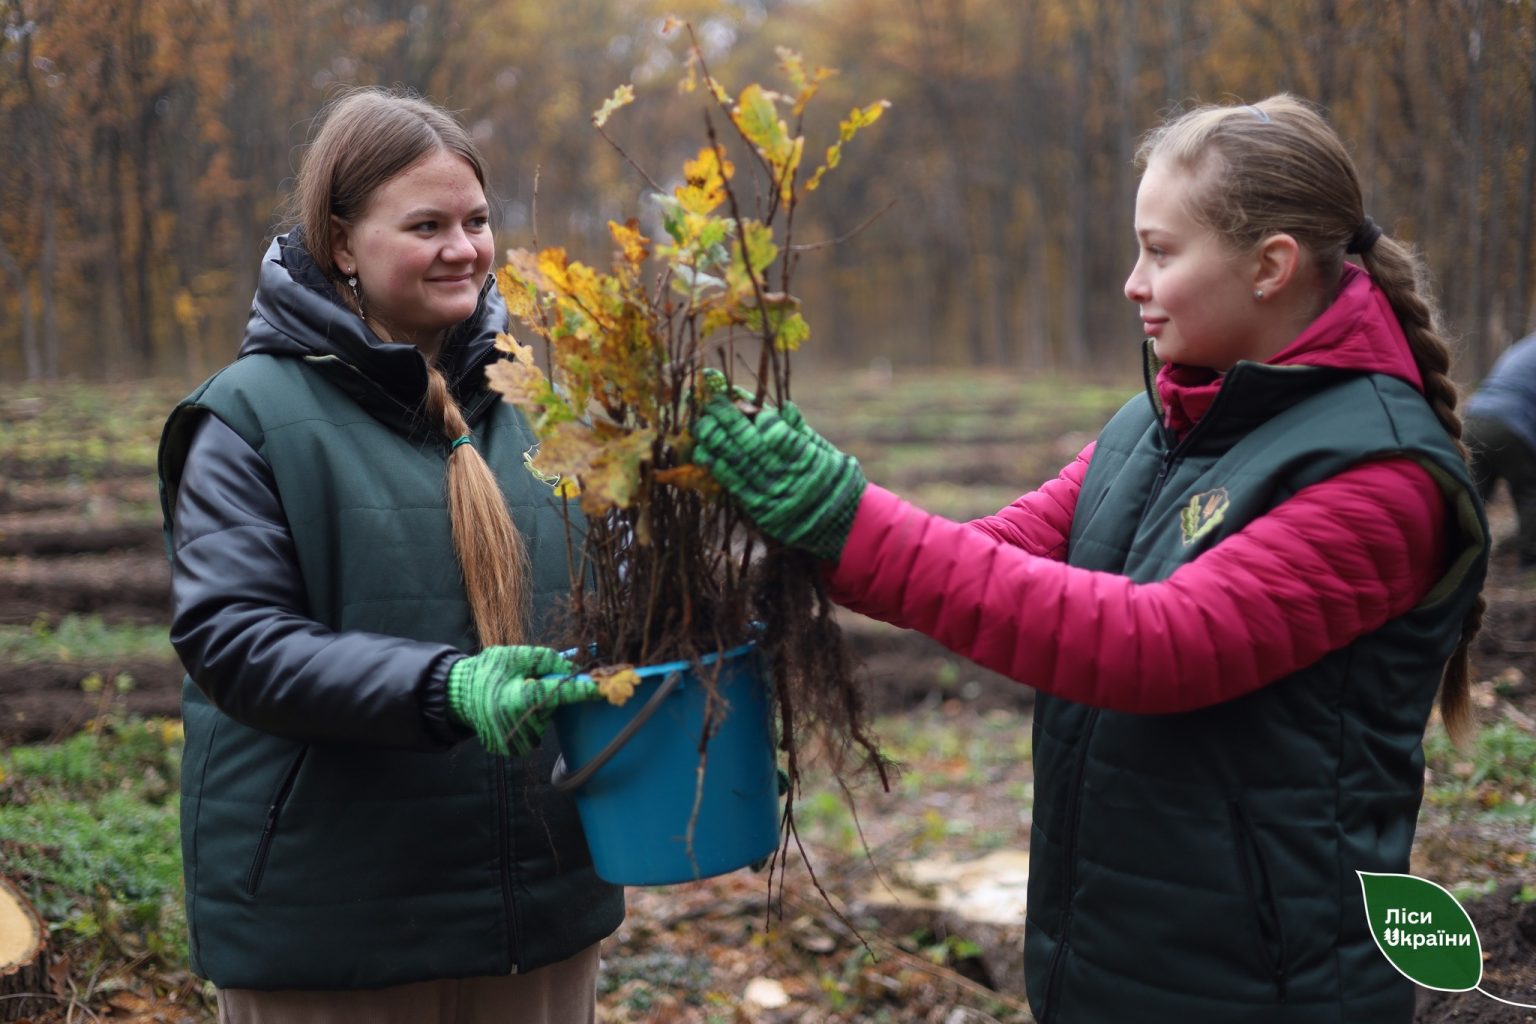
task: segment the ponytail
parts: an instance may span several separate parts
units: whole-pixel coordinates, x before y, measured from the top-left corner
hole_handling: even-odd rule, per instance
[[[513,521],[492,471],[471,442],[453,446],[447,460],[446,485],[453,540],[481,647],[521,643],[526,638],[528,560],[523,541]],[[428,364],[427,414],[441,426],[443,437],[451,442],[470,435],[470,430],[442,372]]]
[[[1457,407],[1460,396],[1449,376],[1450,350],[1442,335],[1437,306],[1428,292],[1423,264],[1412,248],[1384,234],[1359,257],[1365,268],[1388,299],[1402,327],[1423,382],[1425,398],[1465,461],[1469,454],[1462,440],[1463,426]],[[1482,624],[1487,605],[1486,598],[1479,592],[1463,622],[1459,641],[1446,667],[1439,695],[1440,715],[1453,744],[1461,748],[1472,732],[1470,647]]]

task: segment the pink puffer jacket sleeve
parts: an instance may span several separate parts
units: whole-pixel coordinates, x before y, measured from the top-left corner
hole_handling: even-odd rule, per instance
[[[1085,570],[1030,553],[1042,544],[1032,528],[1015,533],[1020,547],[999,539],[1004,533],[934,517],[871,484],[863,497],[842,558],[829,575],[832,598],[863,614],[924,632],[959,654],[1042,691],[1106,709],[1139,713],[1170,713],[1199,709],[1241,696],[1306,666],[1417,605],[1444,568],[1446,502],[1426,470],[1405,458],[1360,465],[1298,493],[1158,583],[1138,584],[1116,574]]]
[[[1077,498],[1096,443],[1089,443],[1057,477],[1036,490],[1027,493],[994,515],[972,521],[966,524],[1002,542],[1040,556],[1060,561],[1065,559]]]

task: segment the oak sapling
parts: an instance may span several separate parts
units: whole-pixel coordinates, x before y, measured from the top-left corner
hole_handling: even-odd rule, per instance
[[[802,755],[811,739],[837,776],[870,769],[886,784],[888,765],[868,727],[863,697],[815,559],[762,537],[690,458],[699,407],[721,388],[731,389],[745,409],[790,401],[790,356],[813,335],[791,286],[800,255],[819,246],[794,243],[795,213],[841,159],[844,144],[879,119],[888,105],[883,100],[853,109],[807,176],[803,113],[833,71],[808,71],[798,53],[779,50],[787,92],[749,84],[733,98],[710,73],[695,40],[686,63],[685,92],[704,92],[704,142],[683,168],[683,184],[664,191],[646,172],[662,231],[646,238],[637,219],[608,223],[614,253],[606,272],[574,260],[560,247],[512,250],[496,275],[515,327],[539,338],[543,353],[505,333],[498,342],[508,357],[487,370],[491,385],[527,414],[540,442],[527,464],[563,497],[579,502],[585,524],[567,530],[572,576],[588,584],[572,589],[568,637],[596,675],[613,675],[617,666],[700,659],[756,637],[771,667],[778,732],[792,799],[799,787]],[[592,117],[597,130],[629,160],[605,127],[614,113],[634,100],[633,88],[623,85]],[[786,810],[785,844],[795,831]]]

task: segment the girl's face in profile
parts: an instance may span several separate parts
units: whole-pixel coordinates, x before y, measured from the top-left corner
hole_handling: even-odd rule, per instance
[[[416,344],[428,358],[434,356],[443,332],[472,315],[491,264],[493,246],[485,194],[470,163],[447,149],[428,155],[379,187],[370,198],[363,215],[351,224],[336,221],[332,252],[338,268],[355,267],[367,319],[395,342]]]
[[[1124,288],[1126,297],[1138,305],[1145,336],[1152,339],[1154,351],[1161,361],[1226,371],[1241,358],[1265,358],[1269,353],[1255,352],[1263,306],[1253,295],[1256,262],[1232,251],[1223,239],[1193,218],[1189,211],[1190,172],[1156,158],[1147,167],[1138,190],[1135,212],[1138,257]]]

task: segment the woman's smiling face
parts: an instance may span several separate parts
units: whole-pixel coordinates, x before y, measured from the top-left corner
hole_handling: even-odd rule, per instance
[[[333,251],[336,264],[344,273],[357,275],[365,317],[386,340],[417,345],[432,358],[445,331],[473,314],[491,264],[493,247],[486,196],[470,162],[445,148],[427,155],[379,187],[368,201],[364,214],[350,224],[337,222]]]

